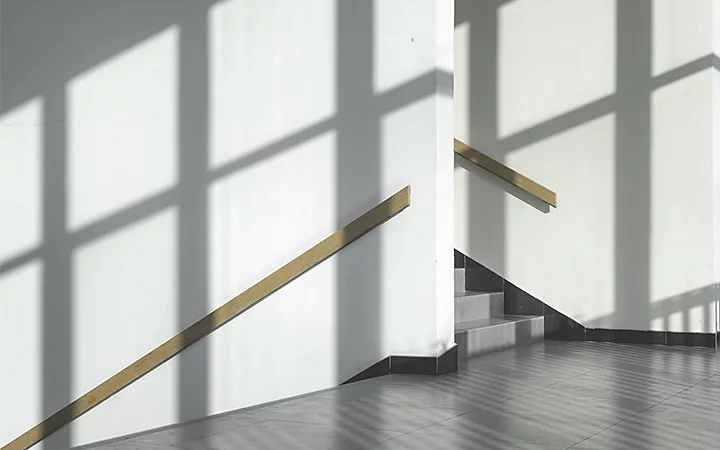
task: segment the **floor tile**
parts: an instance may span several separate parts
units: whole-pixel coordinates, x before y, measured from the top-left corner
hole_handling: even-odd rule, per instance
[[[572,448],[585,449],[677,449],[704,450],[717,448],[720,441],[720,429],[716,421],[702,424],[696,423],[665,421],[641,417],[637,417],[625,421],[579,444]]]
[[[504,387],[521,388],[524,390],[531,390],[537,388],[551,385],[567,379],[567,377],[552,377],[544,375],[539,376],[520,372],[515,372],[500,375],[496,373],[479,371],[477,372],[460,372],[437,377],[432,381],[425,384],[444,385],[452,386],[450,385],[466,386],[472,388],[493,388]]]
[[[502,441],[496,441],[469,435],[435,435],[423,431],[406,435],[377,444],[368,448],[368,450],[566,450],[566,446],[558,447],[554,447],[532,444]]]
[[[406,433],[458,416],[466,412],[462,410],[401,404],[354,401],[342,402],[337,403],[314,399],[308,399],[302,402],[298,401],[287,405],[280,404],[257,411],[257,415],[267,420],[304,423],[347,428],[394,431]]]
[[[267,421],[259,424],[251,425],[231,431],[213,435],[178,445],[178,448],[188,450],[269,450],[278,449],[297,450],[352,450],[364,448],[401,435],[402,433],[390,432],[386,431],[343,428],[317,425],[274,421]]]
[[[382,402],[389,403],[404,404],[429,407],[455,409],[467,412],[513,397],[525,391],[524,389],[516,388],[511,386],[507,387],[502,386],[481,388],[472,388],[460,385],[421,385],[417,386],[399,386],[388,392],[382,397]]]
[[[571,397],[566,393],[553,391],[549,389],[541,389],[532,391],[492,406],[495,408],[522,414],[542,413],[547,414],[558,414],[569,412],[576,414],[587,411],[613,413],[625,416],[633,415],[657,404],[659,402],[641,399],[637,399],[619,396],[593,397]]]
[[[382,449],[515,449],[564,449],[576,442],[551,431],[541,429],[526,421],[518,420],[477,422],[473,420],[462,420],[458,418],[399,437],[370,448],[377,450]]]
[[[98,447],[94,447],[98,450],[170,450],[173,448],[168,446],[144,442],[140,442],[132,440],[123,441]]]
[[[372,383],[398,384],[409,385],[422,384],[432,382],[438,378],[438,377],[430,375],[399,374],[398,374],[391,374],[393,375],[388,375],[370,379],[365,382]]]
[[[655,423],[663,423],[667,422],[682,423],[686,425],[689,429],[696,427],[700,427],[709,422],[720,427],[720,405],[714,409],[700,408],[682,408],[662,403],[642,412],[636,416],[636,420],[645,420]]]
[[[603,431],[623,420],[610,415],[578,412],[571,414],[519,414],[502,412],[494,408],[482,409],[441,423],[438,427],[453,430],[459,433],[468,432],[478,433],[487,438],[491,439],[551,446],[563,446],[568,447]]]
[[[320,449],[429,450],[535,449],[539,450],[578,449],[717,449],[720,436],[720,352],[713,350],[603,343],[547,341],[526,348],[508,350],[463,361],[458,373],[441,376],[389,375],[199,423],[188,424],[95,448],[105,450],[133,450]]]
[[[686,389],[685,386],[662,383],[635,382],[631,380],[618,379],[612,380],[590,376],[584,374],[573,378],[561,381],[550,386],[541,388],[539,392],[551,391],[557,396],[577,399],[612,398],[625,398],[654,403],[659,402],[679,393]]]
[[[335,402],[358,401],[395,404],[401,404],[462,410],[466,412],[515,396],[528,390],[511,385],[475,384],[449,382],[438,377],[438,381],[410,385],[404,384],[382,383],[370,383],[366,382],[357,386],[347,386],[342,389],[326,392],[310,398]]]
[[[663,402],[663,405],[678,408],[693,410],[698,409],[706,411],[718,411],[720,399],[717,398],[717,393],[708,393],[700,392],[690,389],[692,390],[685,391],[670,398]]]
[[[381,401],[387,398],[389,393],[402,385],[390,383],[381,383],[366,381],[343,386],[337,389],[328,391],[309,397],[315,399],[337,402],[344,401]]]
[[[148,443],[166,445],[173,445],[206,436],[235,429],[247,425],[261,422],[267,419],[257,415],[253,412],[243,412],[237,414],[215,418],[206,421],[194,422],[136,437],[130,442]]]
[[[532,359],[529,358],[507,361],[491,366],[478,363],[469,367],[466,371],[471,371],[513,377],[525,376],[559,378],[569,378],[577,375],[598,368],[594,366],[582,364],[564,364],[560,362]]]

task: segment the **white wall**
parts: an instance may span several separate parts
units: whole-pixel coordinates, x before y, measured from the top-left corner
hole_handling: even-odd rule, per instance
[[[389,355],[438,356],[453,345],[452,230],[452,0],[381,2],[349,0],[238,0],[190,2],[153,1],[42,2],[38,0],[2,0],[0,8],[0,284],[0,358],[4,363],[0,384],[0,447],[409,183],[412,187],[412,204],[409,209],[67,427],[45,443],[45,448],[65,448],[335,386]]]
[[[713,122],[714,126],[713,131],[714,203],[715,217],[714,225],[715,235],[714,255],[720,255],[720,119],[720,79],[720,0],[715,0],[713,4],[714,13],[713,18],[713,34],[714,38],[713,49],[714,56],[713,75]],[[715,258],[715,280],[720,281],[720,258]],[[720,299],[716,302],[717,318],[717,331],[720,332]]]
[[[456,0],[455,136],[557,192],[559,208],[547,211],[485,173],[456,158],[455,195],[455,247],[495,271],[554,308],[589,327],[625,329],[707,332],[717,330],[716,310],[719,254],[712,244],[720,233],[713,211],[717,203],[717,172],[713,173],[713,118],[711,57],[713,41],[712,2],[660,0],[639,2],[549,0],[545,1],[479,2]]]

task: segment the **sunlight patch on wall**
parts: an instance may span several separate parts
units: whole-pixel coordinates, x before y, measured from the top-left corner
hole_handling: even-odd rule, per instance
[[[329,132],[215,182],[208,192],[209,214],[209,309],[218,307],[307,250],[337,230],[336,201],[336,133]],[[292,388],[293,383],[286,383],[288,375],[282,368],[287,366],[289,357],[298,362],[289,363],[294,367],[319,356],[314,344],[318,339],[330,346],[335,345],[336,277],[334,260],[330,259],[316,267],[208,337],[210,357],[210,408],[214,411],[228,410],[239,397],[245,406],[299,393],[248,389],[248,386],[278,386],[282,389]],[[333,367],[334,351],[323,349],[317,367]],[[336,380],[316,380],[321,385]]]
[[[715,276],[715,282],[720,283],[720,66],[716,64],[713,71],[713,162],[714,184],[714,198],[715,220],[714,225],[715,239],[714,244],[715,266],[714,272]],[[714,19],[713,23],[714,41],[714,53],[716,62],[720,62],[720,0],[714,0]],[[720,284],[717,289],[719,291],[716,295],[716,329],[720,334]]]
[[[558,208],[544,214],[510,194],[505,196],[506,250],[507,279],[522,280],[536,297],[551,299],[553,307],[584,323],[615,314],[615,259],[616,255],[615,232],[615,114],[609,114],[548,139],[518,150],[508,156],[506,164],[558,193]],[[528,262],[529,255],[537,259]]]
[[[217,307],[336,231],[335,203],[337,194],[335,184],[336,147],[335,133],[331,132],[307,141],[281,154],[253,165],[245,170],[216,181],[209,190],[209,220],[211,257],[209,266],[211,308]]]
[[[336,94],[336,71],[335,0],[314,0],[310,1],[282,0],[251,1],[229,0],[216,5],[210,12],[210,167],[215,168],[247,156],[257,150],[331,118],[335,114]]]
[[[717,288],[715,284],[711,284],[689,291],[683,292],[675,296],[661,299],[656,299],[652,302],[650,310],[651,330],[658,330],[680,332],[710,332],[715,330],[715,321]]]
[[[714,14],[713,25],[712,24],[714,38],[714,42],[713,46],[715,55],[720,57],[720,0],[714,0],[713,10]],[[718,71],[720,68],[715,67]]]
[[[373,74],[374,93],[381,93],[408,82],[434,68],[436,57],[436,44],[429,39],[434,39],[434,35],[426,32],[436,27],[434,0],[415,0],[410,2],[375,1],[373,5]]]
[[[708,55],[712,53],[713,37],[713,1],[703,0],[653,0],[653,75],[658,75]]]
[[[384,116],[381,121],[380,168],[407,167],[406,171],[380,170],[380,190],[384,199],[406,185],[411,185],[412,206],[399,216],[384,224],[377,232],[379,236],[379,255],[373,257],[378,261],[377,273],[383,273],[387,268],[412,266],[413,261],[420,261],[432,254],[432,258],[437,261],[438,253],[437,219],[432,221],[422,221],[419,217],[436,217],[442,210],[436,193],[421,182],[425,179],[437,179],[438,160],[415,158],[420,149],[435,148],[435,137],[437,133],[433,112],[437,105],[437,99],[432,96],[393,111]],[[406,303],[392,300],[392,293],[402,291],[407,297],[422,302],[431,297],[434,302],[441,302],[450,298],[438,299],[437,287],[439,280],[434,267],[429,266],[415,271],[414,276],[423,281],[412,286],[397,284],[402,282],[400,278],[386,277],[381,279],[379,291],[383,308],[380,314],[382,335],[391,335],[398,325],[397,318],[406,316]],[[417,310],[413,319],[419,328],[432,331],[448,323],[443,321],[436,325],[437,307],[422,314]],[[399,230],[410,225],[425,238],[426,242],[435,244],[434,248],[426,246],[418,246],[409,235],[391,234],[394,229]],[[386,349],[387,354],[402,354],[402,349],[412,347],[411,336],[397,337],[394,343],[396,347]],[[428,346],[421,349],[422,354],[432,354],[436,353],[437,335],[430,334],[422,340]],[[452,152],[449,145],[439,151]],[[452,291],[448,282],[446,294],[450,295]],[[437,185],[433,185],[432,189],[437,189]]]
[[[650,257],[651,275],[650,295],[652,304],[670,297],[680,296],[714,283],[712,246],[707,244],[713,241],[713,226],[712,105],[708,93],[712,86],[711,71],[707,70],[671,84],[654,92],[652,98],[651,215],[651,253]],[[704,331],[702,324],[690,324],[691,328],[682,331]],[[688,305],[678,304],[682,311],[687,312]]]
[[[0,264],[12,257],[34,248],[41,243],[42,225],[42,190],[43,126],[42,122],[43,108],[41,99],[34,99],[0,117]]]
[[[707,304],[697,305],[690,307],[687,312],[689,324],[699,324],[703,332],[709,332],[713,331],[715,327],[714,325],[713,314],[708,314],[708,312],[715,310],[715,300],[712,296],[710,300]]]
[[[677,332],[710,333],[716,332],[716,311],[717,305],[714,297],[708,288],[707,292],[698,291],[678,298],[679,302],[674,309],[668,309],[663,313],[657,314],[654,308],[655,313],[651,322],[650,330]]]
[[[43,367],[42,267],[41,261],[36,260],[28,264],[0,276],[0,338],[4,344],[0,346],[0,356],[3,378],[0,386],[0,424],[0,446],[4,445],[43,419],[42,379]],[[23,392],[22,401],[18,402],[17,392]]]
[[[178,175],[177,161],[178,79],[178,27],[171,27],[116,56],[99,66],[73,79],[68,86],[68,193],[69,199],[68,228],[72,231],[147,199],[175,185]]]
[[[214,414],[238,408],[238,400],[243,407],[277,400],[338,385],[346,380],[336,375],[337,357],[339,351],[337,333],[337,267],[335,258],[330,258],[286,286],[207,337],[209,385],[208,407]],[[307,390],[298,392],[298,385],[307,385]],[[355,350],[345,347],[346,352]]]
[[[713,146],[713,169],[714,199],[713,203],[714,213],[714,231],[715,235],[714,242],[714,253],[715,257],[714,280],[716,283],[720,283],[720,71],[713,69],[713,110],[712,114],[713,126],[712,134]],[[718,331],[720,331],[720,307],[718,313]],[[717,33],[720,35],[720,28]],[[717,25],[720,26],[720,20]],[[717,6],[720,7],[720,2]]]
[[[558,0],[531,1],[527,0],[516,0],[502,5],[499,15],[498,70],[498,135],[502,138],[591,103],[615,92],[616,43],[616,0],[597,0],[589,2]]]
[[[133,383],[71,424],[73,448],[104,440],[150,430],[169,425],[175,425],[180,421],[179,410],[178,380],[180,371],[180,359],[175,357],[153,370],[137,382]],[[185,352],[191,351],[192,347]]]
[[[85,244],[74,252],[72,265],[73,283],[73,381],[72,396],[76,398],[116,373],[177,333],[178,276],[177,212],[172,208],[134,223],[118,231]],[[169,385],[163,388],[173,392],[174,387]]]
[[[469,22],[465,22],[455,26],[454,59],[454,92],[462,95],[454,95],[454,136],[464,142],[469,143],[472,129],[471,105],[470,86],[473,81],[470,77],[470,55],[472,30]]]

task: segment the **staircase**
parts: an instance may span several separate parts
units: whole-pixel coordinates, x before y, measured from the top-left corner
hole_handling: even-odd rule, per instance
[[[504,289],[505,283],[502,278],[456,251],[455,256],[455,341],[458,346],[459,359],[464,359],[490,352],[518,346],[528,345],[544,339],[544,316],[514,315],[505,314]]]

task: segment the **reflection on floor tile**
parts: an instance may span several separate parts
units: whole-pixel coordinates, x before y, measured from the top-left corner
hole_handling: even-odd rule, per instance
[[[436,377],[404,375],[382,377],[279,403],[152,433],[96,448],[106,450],[347,449],[399,450],[568,449],[717,449],[720,441],[720,355],[715,350],[597,343],[546,342],[523,349],[513,349],[464,361],[458,373]]]

